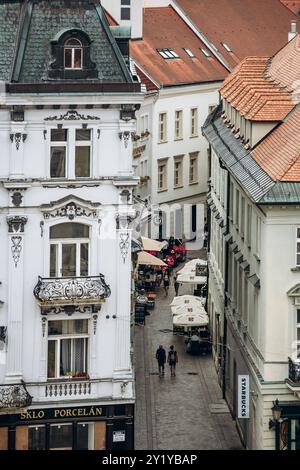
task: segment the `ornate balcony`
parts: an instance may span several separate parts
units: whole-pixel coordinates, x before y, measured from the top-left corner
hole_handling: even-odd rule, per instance
[[[110,288],[106,283],[103,275],[101,274],[98,276],[62,278],[44,278],[40,277],[34,290],[34,294],[41,308],[41,312],[44,316],[49,313],[57,313],[61,310],[69,314],[88,308],[92,308],[93,313],[99,311],[106,298],[110,296],[111,292]]]
[[[32,402],[32,398],[28,392],[23,381],[19,384],[5,385],[0,385],[0,411],[7,411],[15,409],[24,408],[30,406]]]
[[[300,386],[300,362],[293,361],[290,357],[289,360],[289,380],[295,383],[298,383],[299,388]]]
[[[69,381],[55,382],[46,384],[45,389],[45,398],[66,397],[85,397],[91,395],[91,383],[89,380],[81,381],[73,381]]]

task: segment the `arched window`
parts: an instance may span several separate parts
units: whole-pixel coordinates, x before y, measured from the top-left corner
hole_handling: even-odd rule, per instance
[[[83,67],[83,46],[80,40],[76,38],[70,38],[65,42],[64,47],[64,65],[65,69],[82,69]]]
[[[70,222],[71,223],[64,223],[53,226],[50,229],[50,277],[70,277],[89,276],[89,253],[90,229],[88,225]]]

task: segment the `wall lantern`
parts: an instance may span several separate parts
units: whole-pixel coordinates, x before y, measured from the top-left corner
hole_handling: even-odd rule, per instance
[[[281,417],[282,409],[279,404],[279,402],[277,398],[274,403],[273,401],[273,407],[271,408],[272,412],[273,419],[270,419],[269,422],[269,429],[271,429],[275,428]]]

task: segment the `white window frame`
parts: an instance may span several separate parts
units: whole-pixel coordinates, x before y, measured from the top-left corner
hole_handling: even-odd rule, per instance
[[[93,157],[92,159],[93,153],[93,130],[91,129],[84,129],[76,128],[75,131],[75,140],[74,161],[74,176],[76,180],[79,179],[91,178],[92,173],[92,169]],[[90,149],[90,172],[89,176],[76,176],[76,148],[79,147],[89,147]],[[86,130],[90,131],[90,139],[89,141],[85,140],[81,141],[80,140],[76,140],[76,131],[78,130]]]
[[[174,158],[174,189],[183,187],[183,156],[177,156],[175,157]],[[179,165],[178,167],[176,166]],[[176,181],[177,179],[177,183]]]
[[[62,278],[62,245],[76,245],[76,277],[81,277],[80,268],[80,254],[81,244],[88,244],[88,272],[87,276],[91,275],[90,274],[90,239],[86,238],[75,238],[73,239],[69,238],[63,239],[50,239],[50,259],[51,257],[51,246],[53,245],[57,246],[56,251],[56,275],[54,278],[59,277],[57,278]],[[51,266],[51,258],[50,260],[49,267]],[[50,277],[50,271],[49,274]]]
[[[175,119],[174,136],[174,140],[182,140],[183,136],[183,110],[181,109],[177,110],[175,110]]]
[[[167,112],[160,112],[159,115],[158,123],[159,127],[158,132],[158,143],[166,143],[167,141]]]
[[[198,107],[192,107],[190,111],[190,136],[191,138],[196,137],[198,137]]]
[[[198,182],[198,160],[199,152],[193,152],[195,153],[190,153],[189,158],[190,156],[189,167],[189,183],[190,185],[197,184]],[[192,164],[193,162],[193,168],[194,178],[191,178]]]
[[[84,351],[84,358],[83,363],[86,364],[86,371],[82,371],[88,375],[89,365],[89,360],[88,362],[89,354],[89,349],[90,345],[89,344],[90,340],[89,327],[89,321],[88,323],[88,333],[80,333],[56,335],[48,335],[47,344],[47,380],[55,380],[68,377],[69,376],[61,376],[59,370],[60,372],[60,357],[61,341],[65,339],[69,339],[73,340],[78,339],[85,339],[88,340],[83,343],[85,344]],[[50,341],[54,341],[55,343],[55,377],[48,378],[48,346]],[[71,362],[73,357],[73,356],[74,340],[71,343]],[[73,320],[56,320],[59,321],[75,321]],[[71,371],[76,370],[71,367]]]
[[[168,172],[167,165],[167,160],[162,160],[164,161],[158,161],[158,192],[164,191],[168,189],[167,184],[168,175],[167,172]],[[160,184],[162,181],[162,185]]]
[[[64,46],[64,68],[67,70],[82,70],[83,68],[83,46],[81,42],[78,38],[69,38],[66,42]],[[80,62],[81,66],[79,67],[75,67],[75,50],[80,50],[81,52],[81,58]],[[66,67],[66,50],[71,50],[71,67]],[[71,40],[77,41],[79,45],[68,45],[68,42],[73,41]]]
[[[299,232],[299,236],[300,234],[300,227],[297,227],[296,230],[296,266],[299,267],[300,267],[300,262],[298,265],[298,261],[297,259],[299,254],[299,258],[300,256],[300,250],[298,253],[298,242],[300,245],[300,235],[298,238],[298,230]]]
[[[47,137],[48,143],[48,152],[47,175],[50,180],[79,180],[79,181],[92,178],[94,173],[94,163],[96,167],[96,162],[93,161],[96,158],[95,153],[96,147],[94,146],[95,132],[95,128],[89,127],[89,129],[91,136],[89,141],[76,141],[76,130],[83,130],[82,125],[80,124],[76,126],[72,126],[62,129],[67,131],[67,141],[51,141],[51,131],[57,129],[57,127],[51,127],[47,128],[49,136]],[[76,146],[90,146],[90,177],[76,177],[76,161],[75,157],[76,153]],[[66,147],[65,166],[65,177],[51,177],[51,147]]]
[[[300,309],[296,309],[296,320],[295,318],[296,326],[296,356],[299,360],[300,356],[300,340],[298,340],[298,329],[300,332],[300,323],[298,323],[298,311],[300,315]]]

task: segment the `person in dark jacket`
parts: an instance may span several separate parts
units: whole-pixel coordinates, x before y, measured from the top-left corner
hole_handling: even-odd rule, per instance
[[[170,367],[171,377],[175,377],[176,373],[175,375],[176,364],[178,363],[178,358],[177,351],[175,350],[173,345],[171,345],[168,354],[168,363]]]
[[[166,362],[166,352],[162,345],[160,345],[156,352],[156,358],[158,363],[159,375],[160,377],[164,376],[164,366]]]
[[[180,283],[178,282],[177,277],[177,273],[174,278],[174,283],[175,295],[178,296]]]

